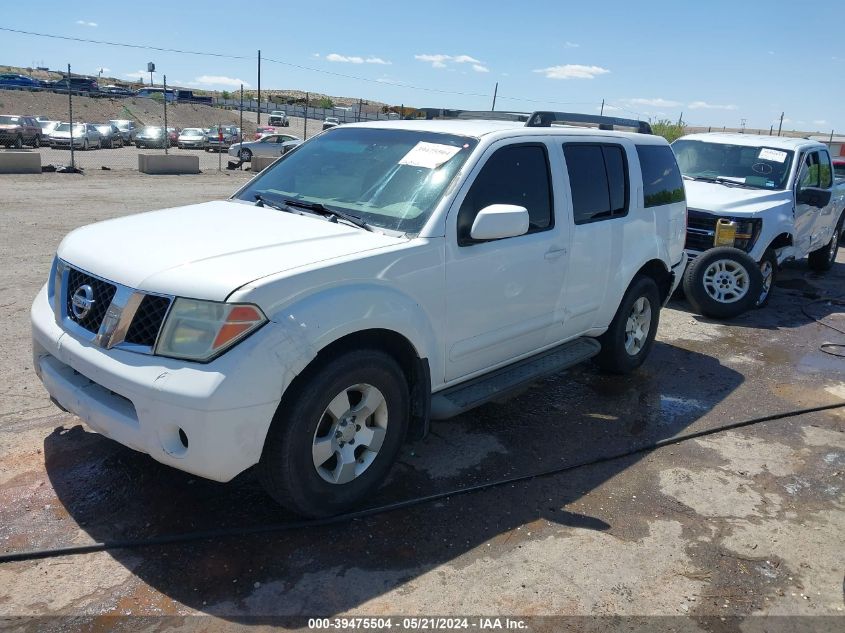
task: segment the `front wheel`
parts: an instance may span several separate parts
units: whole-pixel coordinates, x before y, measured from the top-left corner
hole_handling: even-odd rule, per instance
[[[41,137],[37,135],[34,138],[33,143],[33,147],[37,149],[41,147]]]
[[[761,296],[763,284],[763,276],[757,263],[745,252],[733,247],[716,247],[697,256],[688,266],[683,280],[686,297],[695,311],[712,318],[723,319],[735,317],[747,311],[756,305]]]
[[[621,303],[607,331],[599,338],[602,348],[595,360],[603,371],[619,374],[628,373],[642,365],[651,350],[659,323],[660,295],[658,286],[652,277],[640,276],[635,278],[624,295]]]
[[[831,269],[835,262],[839,247],[841,228],[841,222],[836,225],[830,241],[823,247],[810,253],[808,262],[811,269],[820,272],[825,272]]]
[[[23,141],[23,137],[19,134],[15,139],[13,147],[16,149],[22,149],[24,145]]]
[[[777,273],[778,267],[777,256],[773,250],[769,249],[764,253],[759,265],[762,279],[761,293],[755,306],[757,308],[762,308],[767,305],[771,297]]]
[[[240,160],[243,162],[251,162],[252,156],[252,152],[248,149],[242,149],[239,154]]]
[[[89,142],[86,137],[83,143],[82,149],[83,151],[87,151],[89,148]]]
[[[370,497],[382,483],[396,458],[407,431],[409,415],[408,385],[402,369],[394,359],[381,351],[364,349],[345,353],[300,376],[274,416],[256,472],[265,489],[278,502],[289,509],[305,516],[318,517],[330,516],[344,511]]]

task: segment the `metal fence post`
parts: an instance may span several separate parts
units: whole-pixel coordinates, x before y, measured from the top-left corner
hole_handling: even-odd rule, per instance
[[[70,136],[71,170],[75,172],[75,156],[74,152],[73,129],[74,125],[73,120],[72,99],[71,82],[71,65],[68,64],[67,84],[69,104],[69,114]]]
[[[241,84],[240,89],[240,117],[239,121],[240,129],[240,137],[239,162],[239,168],[243,170],[243,107],[243,84]]]
[[[303,140],[307,140],[307,132],[308,110],[309,94],[310,93],[306,92],[305,106],[304,115],[304,123]]]
[[[222,171],[222,146],[223,142],[222,126],[222,122],[219,121],[217,129],[218,135],[218,145],[217,149],[218,153],[218,171]]]
[[[169,136],[167,124],[167,90],[166,75],[163,75],[163,102],[164,106],[163,110],[164,114],[164,146],[165,154],[168,155],[169,140]]]

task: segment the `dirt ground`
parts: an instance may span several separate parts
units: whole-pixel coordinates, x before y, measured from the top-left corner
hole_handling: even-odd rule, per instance
[[[845,342],[845,337],[820,325],[819,320],[845,329],[841,307],[821,299],[844,296],[845,250],[826,277],[809,272],[804,262],[789,264],[781,274],[770,306],[725,324],[695,316],[683,301],[674,301],[662,312],[657,344],[646,365],[630,377],[605,376],[588,364],[540,382],[519,397],[434,424],[428,438],[408,445],[373,506],[632,451],[671,437],[779,413],[785,417],[581,468],[333,526],[173,545],[0,564],[0,622],[19,630],[140,629],[223,630],[274,623],[306,629],[308,617],[473,615],[472,628],[485,628],[476,616],[527,618],[529,630],[842,631],[845,563],[845,408],[794,416],[795,409],[845,402],[845,360],[821,352],[820,344]],[[140,211],[224,197],[247,178],[239,173],[170,177],[108,172],[84,176],[52,174],[0,178],[5,201],[0,207],[0,441],[0,552],[242,526],[260,526],[293,520],[264,494],[249,471],[227,484],[211,483],[169,468],[98,435],[52,405],[31,368],[28,307],[46,277],[55,247],[68,231],[83,224]]]

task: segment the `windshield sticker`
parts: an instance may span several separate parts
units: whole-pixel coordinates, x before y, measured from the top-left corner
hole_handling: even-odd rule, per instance
[[[445,163],[461,151],[461,147],[425,142],[418,142],[397,164],[420,167],[430,169],[435,169]]]
[[[788,155],[786,151],[780,151],[772,149],[767,148],[763,148],[758,155],[758,159],[771,161],[780,163],[784,163]]]

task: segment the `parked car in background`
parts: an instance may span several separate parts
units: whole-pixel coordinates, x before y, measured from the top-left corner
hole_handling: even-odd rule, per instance
[[[340,120],[336,117],[326,117],[322,124],[322,130],[329,129],[340,125]]]
[[[204,149],[206,142],[206,134],[202,128],[183,128],[177,138],[177,147],[180,149]]]
[[[180,128],[171,127],[167,127],[168,138],[171,146],[176,145],[180,131]]]
[[[684,293],[693,307],[702,314],[715,318],[732,318],[754,307],[763,307],[770,298],[779,266],[786,261],[808,257],[809,268],[822,272],[831,269],[836,257],[845,203],[845,183],[834,180],[832,162],[826,145],[812,140],[746,134],[705,133],[687,135],[675,141],[672,146],[684,177],[688,206],[686,247],[690,260],[683,282]]]
[[[96,129],[100,133],[102,140],[102,146],[111,149],[124,146],[123,137],[120,130],[113,123],[104,123],[102,124],[95,124]]]
[[[36,118],[37,123],[41,129],[42,135],[42,142],[45,142],[49,135],[61,121]]]
[[[128,88],[121,86],[111,85],[101,86],[101,91],[106,95],[116,97],[127,97],[135,95],[135,91]]]
[[[52,131],[49,137],[49,143],[50,147],[56,149],[65,147],[70,148],[71,144],[76,148],[83,150],[93,149],[100,149],[102,146],[102,137],[97,129],[94,125],[86,123],[74,123],[71,129],[71,123],[62,122]]]
[[[69,82],[66,77],[49,83],[50,90],[61,93],[66,93],[69,91],[74,94],[96,96],[100,94],[99,86],[96,80],[92,78],[85,77],[71,76]]]
[[[834,159],[833,162],[834,171],[837,178],[845,178],[845,159]]]
[[[276,128],[273,126],[258,126],[254,135],[254,140],[258,140],[264,136],[268,134],[272,134],[276,132]]]
[[[239,128],[235,126],[223,126],[219,128],[215,126],[210,128],[207,136],[206,151],[220,151],[227,150],[232,144],[241,142],[241,133]]]
[[[10,147],[21,148],[25,145],[31,145],[34,147],[40,147],[42,140],[42,131],[40,126],[34,117],[17,115],[0,115],[0,144]]]
[[[289,127],[290,123],[286,111],[277,110],[271,112],[268,118],[268,124],[271,126]]]
[[[42,82],[36,79],[24,75],[12,73],[0,73],[0,89],[35,90],[41,90],[43,86]]]
[[[229,155],[240,158],[242,162],[250,162],[253,156],[268,156],[277,157],[282,155],[303,141],[299,138],[289,134],[271,134],[263,137],[259,140],[245,143],[237,143],[230,146],[228,150]]]
[[[117,127],[120,131],[125,144],[130,144],[134,143],[137,132],[137,129],[134,121],[130,120],[110,120],[109,122]]]
[[[139,148],[164,148],[170,146],[169,137],[162,126],[146,126],[136,133],[135,140],[135,145]]]

